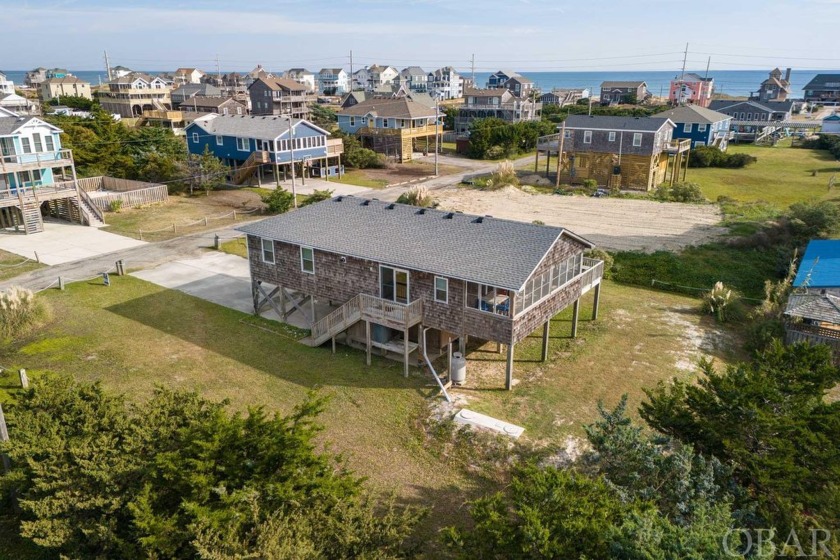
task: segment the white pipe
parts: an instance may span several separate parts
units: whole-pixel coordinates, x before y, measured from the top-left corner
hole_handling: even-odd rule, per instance
[[[437,374],[427,354],[426,349],[426,332],[432,327],[428,327],[423,329],[422,334],[422,351],[423,357],[427,365],[432,373],[434,377],[441,389],[447,401],[451,404],[452,400],[440,378]]]

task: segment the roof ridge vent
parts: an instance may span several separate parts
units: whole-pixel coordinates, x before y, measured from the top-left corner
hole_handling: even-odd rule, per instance
[[[472,219],[472,223],[480,224],[483,223],[484,219],[484,217],[478,217],[473,220]]]
[[[420,215],[425,215],[427,210],[426,208],[421,208],[415,212],[415,214]]]
[[[450,212],[443,216],[444,219],[453,219],[454,217],[454,213],[452,212]]]
[[[343,200],[343,196],[339,196],[335,198],[336,203],[337,202],[342,202]]]
[[[369,206],[371,201],[370,199],[365,199],[361,204],[361,206]]]
[[[387,204],[386,209],[390,210],[395,208],[396,206],[396,204],[394,203],[392,203],[388,205]]]

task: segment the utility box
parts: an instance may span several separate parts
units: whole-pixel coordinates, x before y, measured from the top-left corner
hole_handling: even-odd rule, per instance
[[[462,385],[466,379],[466,360],[461,352],[454,352],[452,359],[452,370],[450,373],[450,379],[453,384]]]

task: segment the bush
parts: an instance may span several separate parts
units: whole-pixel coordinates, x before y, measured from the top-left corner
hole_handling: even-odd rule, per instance
[[[589,189],[593,189],[597,188],[598,184],[596,180],[594,179],[585,179],[582,184],[584,188]]]
[[[498,164],[496,171],[492,173],[485,188],[489,190],[497,190],[507,186],[512,186],[517,187],[520,183],[512,162],[508,160],[506,160]]]
[[[398,198],[396,202],[398,203],[421,207],[432,207],[436,206],[436,202],[429,193],[427,188],[423,185],[419,185],[409,189]]]
[[[614,259],[612,255],[603,249],[596,248],[585,252],[585,256],[589,258],[600,260],[604,262],[603,269],[603,277],[608,279],[612,276],[610,273],[614,264]]]
[[[359,169],[377,168],[381,168],[385,167],[385,157],[367,148],[359,148],[353,152],[352,157],[348,157],[346,161],[349,166]]]
[[[703,312],[713,315],[717,321],[723,323],[743,316],[739,308],[740,304],[740,295],[732,289],[727,287],[721,282],[716,282],[713,288],[703,296],[703,303],[702,308]]]
[[[301,207],[316,203],[325,200],[332,198],[333,191],[328,189],[320,190],[316,190],[304,200],[300,204]]]
[[[731,168],[742,168],[748,164],[757,162],[756,157],[741,153],[728,153],[721,151],[718,147],[704,146],[700,146],[691,150],[689,154],[689,167],[703,168],[708,167]]]
[[[121,209],[123,202],[121,199],[117,199],[112,201],[108,204],[108,209],[110,212],[119,213]]]
[[[278,188],[270,193],[261,197],[262,201],[266,204],[267,210],[272,213],[284,213],[290,210],[294,204],[294,196],[292,193],[281,188]]]
[[[702,203],[707,201],[702,193],[699,184],[687,182],[685,183],[677,183],[672,186],[664,183],[655,189],[653,195],[656,200],[673,202],[696,203]]]
[[[791,205],[787,215],[790,221],[790,226],[793,234],[805,240],[817,237],[826,237],[837,231],[840,224],[840,211],[836,205],[826,201],[820,202],[800,202]]]
[[[14,286],[0,293],[0,339],[5,339],[23,336],[48,318],[48,309],[42,299],[37,299],[32,291],[24,288]]]

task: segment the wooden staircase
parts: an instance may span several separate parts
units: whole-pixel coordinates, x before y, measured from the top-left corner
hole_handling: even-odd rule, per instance
[[[317,322],[312,326],[310,336],[299,341],[308,346],[316,347],[342,332],[357,322],[362,319],[362,295],[359,294]]]
[[[40,204],[37,200],[32,199],[24,201],[22,210],[24,230],[27,235],[44,231],[44,226],[40,208]]]
[[[234,184],[240,185],[252,176],[259,166],[260,165],[270,163],[270,159],[269,152],[265,151],[254,151],[236,172],[234,178]]]
[[[100,227],[105,225],[104,220],[100,218],[102,212],[98,212],[89,201],[83,197],[80,199],[69,199],[71,208],[75,211],[76,221],[94,227]]]

